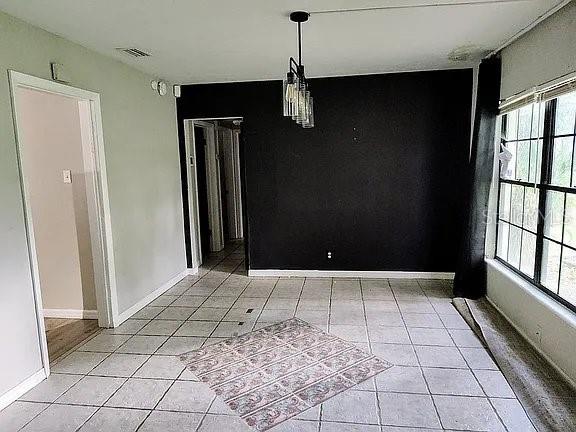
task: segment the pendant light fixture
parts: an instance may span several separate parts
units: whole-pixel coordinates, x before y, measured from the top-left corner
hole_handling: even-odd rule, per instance
[[[286,78],[283,83],[283,112],[285,117],[290,117],[303,127],[308,128],[314,127],[313,99],[310,95],[309,85],[306,79],[302,62],[302,44],[301,23],[308,21],[310,13],[302,11],[297,11],[290,14],[290,20],[298,24],[298,62],[295,61],[293,57],[290,57],[289,64],[289,70]]]

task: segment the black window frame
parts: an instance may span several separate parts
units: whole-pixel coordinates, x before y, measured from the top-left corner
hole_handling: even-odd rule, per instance
[[[496,260],[569,309],[576,313],[576,304],[573,304],[541,283],[543,262],[544,240],[550,241],[560,246],[560,254],[558,282],[558,289],[559,293],[562,268],[563,247],[576,252],[576,248],[563,242],[566,222],[566,206],[568,194],[576,196],[576,176],[575,172],[576,150],[576,117],[572,134],[555,135],[555,125],[558,97],[541,102],[544,106],[544,122],[542,136],[532,137],[530,133],[528,140],[542,141],[542,158],[540,170],[540,178],[536,182],[503,178],[498,170],[498,189],[496,223],[496,247],[494,256]],[[531,232],[522,225],[511,223],[512,208],[509,209],[508,221],[500,218],[501,193],[503,184],[510,184],[511,192],[514,185],[538,189],[538,216],[536,232],[536,242],[533,277],[521,271],[522,241],[524,231]],[[554,152],[554,139],[572,136],[572,159],[570,187],[551,184]],[[561,241],[545,236],[545,216],[547,212],[547,196],[550,191],[560,192],[564,194],[562,237]],[[498,251],[500,236],[500,220],[508,224],[508,253],[510,245],[510,227],[520,228],[520,241],[519,264],[517,268],[498,255]],[[509,142],[517,143],[525,139],[506,140],[502,133],[506,119],[503,113],[501,129],[497,131],[499,135],[499,143],[505,145]],[[523,194],[522,214],[524,215],[526,198]],[[541,109],[538,102],[536,104],[537,110]],[[528,170],[528,179],[530,176],[530,164]],[[517,126],[520,122],[518,115]]]

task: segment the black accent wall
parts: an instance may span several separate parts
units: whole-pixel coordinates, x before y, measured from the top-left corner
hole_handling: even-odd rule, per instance
[[[472,83],[472,69],[313,79],[311,85],[315,108],[316,128],[303,129],[290,119],[282,116],[281,81],[268,81],[184,86],[177,103],[181,146],[183,146],[183,119],[243,116],[244,120],[242,152],[250,269],[379,270],[451,272],[455,270],[462,216],[461,204],[469,154]],[[327,251],[331,251],[333,259],[326,259]]]

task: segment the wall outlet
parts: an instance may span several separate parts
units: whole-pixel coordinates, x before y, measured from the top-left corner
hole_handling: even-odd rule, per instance
[[[331,251],[327,251],[327,259],[332,259],[332,253]]]

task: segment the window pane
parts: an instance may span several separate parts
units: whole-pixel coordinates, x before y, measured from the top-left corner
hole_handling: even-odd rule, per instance
[[[539,138],[543,137],[544,120],[545,110],[545,102],[540,104],[533,104],[534,110],[532,124],[532,129],[531,138]]]
[[[555,135],[574,134],[576,107],[576,91],[562,96],[557,99],[555,126]]]
[[[542,158],[542,140],[532,140],[530,148],[530,168],[529,179],[528,181],[532,182],[536,182],[540,183],[540,177]]]
[[[553,144],[553,152],[552,175],[551,181],[553,185],[570,186],[571,179],[572,163],[573,139],[572,137],[566,137],[564,138],[555,138]]]
[[[515,225],[522,226],[523,203],[524,199],[524,187],[517,185],[512,185],[511,203],[511,207],[510,222]]]
[[[507,260],[508,252],[509,230],[509,226],[507,223],[500,221],[498,227],[497,252],[497,256],[503,259],[503,260]]]
[[[572,187],[576,187],[576,139],[575,141],[575,147],[573,153],[573,162],[572,181]]]
[[[511,184],[501,183],[500,188],[500,193],[499,214],[499,218],[508,221],[510,220],[510,213],[511,191]]]
[[[530,138],[532,127],[532,115],[533,105],[529,105],[519,109],[518,130],[518,139],[525,139]]]
[[[528,276],[533,277],[534,275],[535,258],[536,242],[536,235],[523,231],[521,258],[521,263],[520,270]]]
[[[558,282],[560,266],[560,253],[561,249],[559,245],[548,240],[544,240],[543,254],[542,259],[542,269],[541,284],[557,294],[558,291]]]
[[[562,240],[562,227],[563,221],[564,199],[564,192],[548,191],[546,201],[546,211],[544,223],[544,234],[548,237],[560,241]]]
[[[538,217],[539,190],[532,187],[525,188],[524,210],[523,227],[535,233],[537,229]]]
[[[516,157],[517,142],[507,142],[505,145],[506,149],[510,152],[512,156],[510,160],[508,161],[507,165],[507,169],[504,169],[504,165],[501,165],[501,169],[500,176],[501,178],[510,179],[516,179],[516,163],[517,155]]]
[[[505,139],[508,141],[517,139],[518,119],[518,109],[507,114],[506,115],[506,124]]]
[[[536,269],[539,273],[537,282],[576,306],[576,91],[552,100],[519,108],[502,116],[502,131],[500,139],[512,156],[506,170],[501,169],[500,175],[502,179],[518,180],[529,186],[506,183],[499,184],[497,256],[528,277],[534,278]],[[542,166],[544,154],[550,155],[550,160],[543,177]],[[541,192],[546,196],[546,210],[539,208]],[[545,120],[553,125],[553,131],[544,133]],[[538,238],[539,221],[542,221],[544,238]],[[537,244],[543,241],[541,255],[536,256]]]
[[[562,256],[562,262],[560,284],[559,295],[572,304],[576,306],[576,252],[565,247],[564,246]]]
[[[517,143],[516,166],[516,173],[515,180],[528,181],[529,172],[530,166],[530,141],[521,141]]]
[[[508,255],[507,262],[514,267],[519,268],[520,260],[521,236],[521,229],[510,225],[510,234]]]
[[[567,194],[566,201],[565,225],[564,228],[564,243],[568,245],[576,248],[576,194]]]

